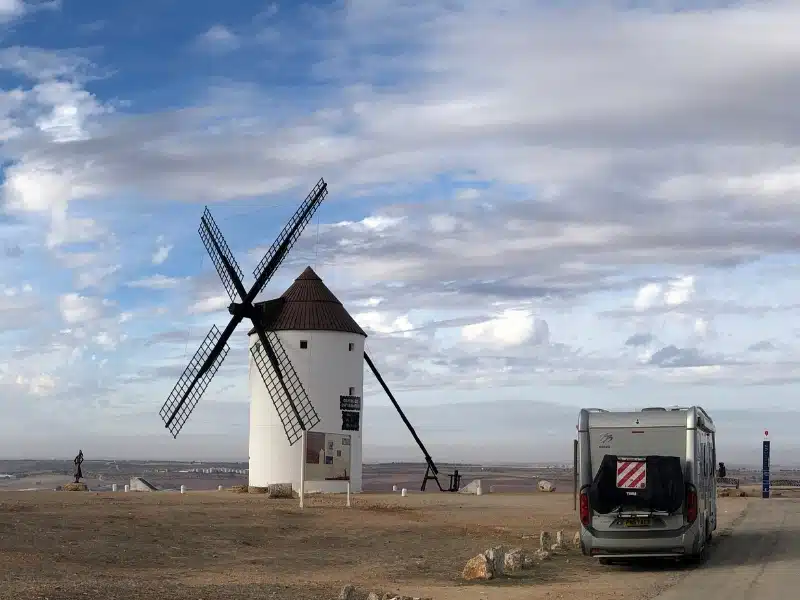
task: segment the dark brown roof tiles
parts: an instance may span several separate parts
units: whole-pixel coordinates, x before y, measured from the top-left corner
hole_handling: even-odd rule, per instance
[[[356,322],[332,292],[325,285],[310,265],[278,299],[255,303],[254,306],[262,311],[262,322],[265,329],[270,331],[287,330],[309,330],[347,332],[367,336],[365,332]],[[251,328],[247,335],[255,334],[255,328]]]

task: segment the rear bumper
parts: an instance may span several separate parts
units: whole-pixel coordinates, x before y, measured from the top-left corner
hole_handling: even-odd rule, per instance
[[[598,558],[672,558],[687,557],[699,552],[701,545],[701,534],[699,526],[696,522],[691,527],[674,532],[657,531],[651,532],[625,532],[607,531],[599,532],[582,526],[580,532],[582,553],[586,555]]]

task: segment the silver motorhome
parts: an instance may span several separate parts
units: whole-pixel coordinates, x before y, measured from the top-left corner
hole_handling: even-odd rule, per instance
[[[580,410],[578,429],[578,476],[581,548],[584,554],[598,558],[605,564],[615,560],[648,557],[703,558],[717,524],[716,483],[716,443],[714,423],[706,411],[698,406],[677,408],[648,408],[640,411],[614,412],[597,409]]]

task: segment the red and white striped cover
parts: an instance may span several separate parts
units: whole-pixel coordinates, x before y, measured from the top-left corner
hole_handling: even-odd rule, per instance
[[[644,489],[646,486],[646,462],[639,460],[617,460],[617,487],[623,489]]]

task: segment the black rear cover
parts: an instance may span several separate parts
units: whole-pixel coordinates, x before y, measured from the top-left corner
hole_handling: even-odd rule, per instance
[[[647,486],[645,490],[649,507],[655,511],[663,511],[671,514],[679,510],[683,504],[685,489],[682,462],[680,458],[671,456],[647,456]],[[649,476],[652,471],[654,477]]]
[[[616,465],[618,457],[614,455],[604,455],[597,473],[590,487],[589,498],[593,510],[600,514],[607,514],[618,508],[628,508],[642,510],[662,511],[672,514],[682,507],[684,495],[684,482],[682,461],[679,457],[667,456],[649,456],[645,458],[647,469],[646,487],[641,490],[629,490],[616,488]]]

